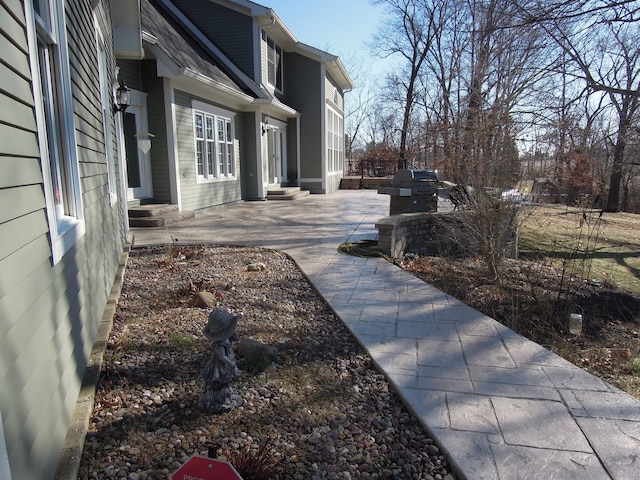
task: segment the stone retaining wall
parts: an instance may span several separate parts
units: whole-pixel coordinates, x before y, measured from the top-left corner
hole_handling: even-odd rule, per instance
[[[378,245],[379,249],[395,258],[400,259],[410,253],[426,256],[453,256],[476,255],[479,251],[477,241],[469,234],[469,230],[465,226],[465,217],[472,212],[436,213],[421,212],[419,213],[406,213],[382,218],[375,225],[378,230]],[[509,252],[511,256],[515,256],[515,247],[518,232],[514,232],[509,242]]]
[[[392,178],[381,177],[345,177],[341,179],[340,185],[340,189],[354,190],[363,189],[377,189],[383,187],[391,187],[392,183]]]

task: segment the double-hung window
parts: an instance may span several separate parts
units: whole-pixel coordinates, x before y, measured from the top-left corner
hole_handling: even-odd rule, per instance
[[[70,67],[67,46],[64,5],[64,0],[28,0],[25,4],[25,9],[35,103],[35,110],[49,226],[53,263],[57,262],[85,231],[80,190],[80,180],[73,119],[73,101],[71,93]]]
[[[344,122],[343,117],[334,110],[328,107],[327,106],[326,119],[327,143],[327,156],[328,172],[338,172],[343,170],[344,166]]]
[[[194,128],[196,159],[196,174],[198,180],[223,179],[235,178],[236,172],[234,149],[233,114],[202,104],[194,103]]]
[[[267,82],[279,91],[283,91],[283,70],[282,66],[283,60],[283,53],[282,48],[277,45],[267,34],[263,32],[263,38],[266,43],[267,67]]]

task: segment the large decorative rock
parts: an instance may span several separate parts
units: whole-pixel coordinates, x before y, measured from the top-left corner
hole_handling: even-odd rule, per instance
[[[210,292],[206,291],[202,291],[194,294],[194,306],[202,308],[212,308],[216,305],[217,300],[214,294]]]
[[[277,359],[278,351],[276,347],[262,343],[256,340],[243,338],[238,342],[237,349],[238,353],[250,363],[259,362],[265,362],[269,363],[274,361]]]

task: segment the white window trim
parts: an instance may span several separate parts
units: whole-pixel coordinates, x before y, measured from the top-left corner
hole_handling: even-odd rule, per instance
[[[0,478],[7,480],[11,480],[11,476],[10,467],[4,434],[2,417],[2,413],[0,411]]]
[[[236,155],[235,126],[235,113],[200,101],[192,100],[192,113],[194,148],[194,166],[196,183],[210,183],[237,180],[237,176],[238,168]],[[213,173],[209,172],[205,176],[198,174],[197,153],[197,138],[195,134],[195,119],[197,114],[204,114],[213,117],[213,121],[214,137],[212,142],[215,147],[213,158]],[[231,163],[233,171],[229,173],[221,172],[219,165],[219,156],[217,133],[217,123],[218,119],[223,119],[229,121],[231,125],[231,141],[227,143],[231,151],[232,158]],[[205,115],[203,126],[205,142],[206,144],[206,117]],[[207,160],[206,154],[203,163],[206,169]]]
[[[59,262],[67,251],[86,233],[80,185],[80,178],[73,112],[73,101],[71,89],[69,58],[67,47],[68,43],[66,33],[64,5],[63,0],[51,0],[53,12],[52,17],[55,24],[55,31],[58,36],[58,60],[60,87],[60,105],[62,105],[61,133],[62,147],[69,172],[69,186],[74,217],[57,211],[55,205],[52,178],[48,157],[48,142],[45,128],[46,122],[42,104],[43,96],[39,70],[39,57],[35,15],[32,2],[25,2],[25,13],[32,80],[35,104],[35,111],[41,160],[47,216],[48,220],[53,264]]]
[[[100,87],[101,108],[103,119],[103,131],[105,154],[105,159],[107,167],[107,183],[110,205],[115,205],[118,200],[118,195],[116,177],[115,152],[113,143],[114,139],[113,135],[114,131],[111,122],[111,114],[114,102],[114,89],[109,81],[108,68],[106,54],[106,45],[103,33],[96,15],[94,12],[94,20],[96,36],[96,49]],[[100,13],[105,16],[100,5]]]
[[[284,90],[284,49],[276,42],[274,38],[269,36],[266,32],[263,32],[263,41],[265,49],[266,70],[265,75],[265,82],[272,87],[276,91],[282,93]],[[278,76],[277,62],[273,62],[275,71],[273,73],[275,84],[269,80],[270,69],[269,66],[269,40],[274,44],[274,52],[280,51],[280,66],[281,64],[279,79]],[[280,86],[278,86],[278,80],[279,80]]]
[[[326,151],[327,172],[331,174],[342,172],[344,168],[344,117],[336,110],[327,105],[327,110],[326,115],[325,126],[327,138]],[[337,130],[333,124],[332,119],[337,120]],[[331,123],[334,128],[329,128]],[[337,148],[335,148],[335,142],[337,142]]]

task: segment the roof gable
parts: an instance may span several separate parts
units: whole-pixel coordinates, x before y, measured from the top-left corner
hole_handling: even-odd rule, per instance
[[[212,2],[233,9],[256,19],[258,27],[266,32],[285,52],[294,52],[324,64],[341,89],[346,90],[354,89],[354,85],[340,58],[335,55],[300,42],[273,9],[269,8],[248,0],[209,0]]]
[[[165,68],[174,75],[187,75],[214,83],[228,91],[257,98],[264,97],[263,93],[255,83],[232,64],[214,45],[206,43],[195,26],[185,22],[186,18],[182,18],[172,7],[170,2],[163,0],[141,0],[142,26],[145,40],[149,47],[159,59],[164,61]]]

